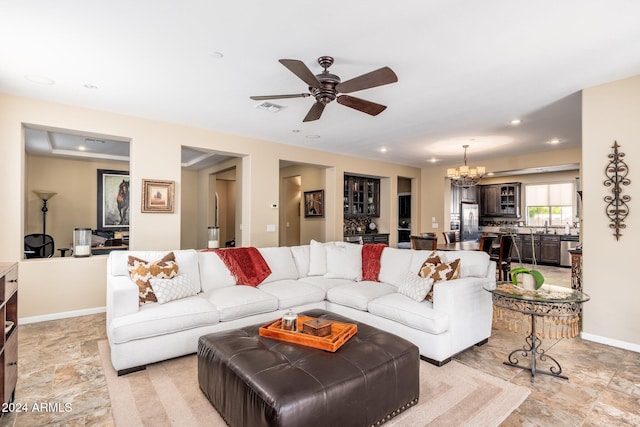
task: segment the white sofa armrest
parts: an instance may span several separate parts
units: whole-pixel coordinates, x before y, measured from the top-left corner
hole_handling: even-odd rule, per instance
[[[434,286],[433,303],[434,310],[446,313],[449,317],[449,329],[452,339],[451,354],[454,354],[487,338],[491,335],[493,305],[491,293],[484,288],[495,288],[495,275],[490,278],[470,277],[452,280],[442,286]],[[495,272],[495,265],[491,265],[492,271]]]
[[[127,276],[108,276],[107,277],[107,326],[114,318],[137,312],[139,309],[139,291],[137,285]]]

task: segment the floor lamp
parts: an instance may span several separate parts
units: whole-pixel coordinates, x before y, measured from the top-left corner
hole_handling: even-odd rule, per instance
[[[47,205],[47,201],[57,194],[57,192],[36,190],[32,191],[43,201],[43,205],[41,209],[43,216],[43,245],[45,241],[46,229],[46,214],[48,210]]]

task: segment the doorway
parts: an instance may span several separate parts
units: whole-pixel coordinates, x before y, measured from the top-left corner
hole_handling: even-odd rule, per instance
[[[281,246],[300,246],[301,210],[301,206],[302,184],[300,175],[294,176],[283,178],[283,192],[284,196],[281,203],[280,228],[281,232],[280,241]]]

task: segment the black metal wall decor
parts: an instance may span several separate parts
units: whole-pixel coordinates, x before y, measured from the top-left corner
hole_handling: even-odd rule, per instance
[[[615,140],[613,147],[613,152],[607,156],[610,160],[605,170],[605,173],[608,179],[604,181],[605,187],[612,187],[611,191],[613,195],[608,195],[603,198],[607,204],[605,211],[611,222],[608,227],[615,230],[614,235],[617,241],[621,235],[620,230],[626,228],[624,221],[629,213],[629,208],[627,204],[631,199],[629,195],[622,195],[622,185],[629,185],[631,181],[627,178],[628,172],[628,167],[623,159],[625,154],[618,151],[619,145]]]

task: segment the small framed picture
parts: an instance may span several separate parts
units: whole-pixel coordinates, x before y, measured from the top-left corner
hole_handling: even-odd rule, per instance
[[[143,180],[142,185],[142,213],[174,213],[174,203],[175,181],[149,180]]]
[[[312,191],[304,192],[304,217],[324,217],[324,190],[316,190]]]

